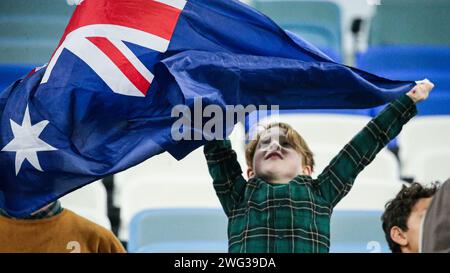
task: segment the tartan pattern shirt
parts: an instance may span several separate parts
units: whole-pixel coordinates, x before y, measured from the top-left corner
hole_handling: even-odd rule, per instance
[[[19,219],[35,220],[47,218],[57,215],[63,211],[63,209],[59,200],[55,201],[51,205],[46,208],[41,210],[34,214],[21,218]],[[4,216],[8,218],[14,218],[5,211],[0,209],[0,215]],[[14,219],[18,219],[20,218],[16,218]]]
[[[305,253],[329,252],[330,239],[330,218],[334,207],[350,190],[356,177],[375,157],[378,152],[392,139],[399,134],[403,125],[411,119],[417,112],[414,102],[409,97],[405,95],[391,103],[364,127],[332,160],[320,175],[315,180],[311,176],[299,175],[287,184],[271,184],[259,178],[252,178],[247,182],[244,178],[235,153],[232,149],[229,141],[210,141],[203,147],[210,173],[213,179],[213,184],[228,219],[228,238],[229,252],[286,253],[300,252]]]

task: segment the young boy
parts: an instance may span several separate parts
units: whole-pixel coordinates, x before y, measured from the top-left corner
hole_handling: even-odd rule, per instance
[[[314,165],[313,155],[300,135],[287,124],[279,123],[270,125],[247,146],[246,153],[249,181],[245,181],[229,141],[211,141],[204,146],[204,151],[217,195],[229,220],[228,228],[229,252],[329,252],[330,219],[333,208],[347,194],[359,172],[374,159],[377,153],[400,132],[403,125],[416,114],[415,103],[427,98],[434,85],[426,80],[420,82],[404,96],[392,102],[345,146],[316,179],[310,178]]]
[[[108,230],[82,217],[67,209],[63,209],[59,201],[55,201],[25,218],[20,219],[11,217],[4,211],[0,210],[0,253],[4,252],[53,253],[123,253],[125,250],[118,239]]]
[[[382,216],[382,225],[389,247],[393,253],[419,253],[420,237],[420,230],[421,222],[435,194],[438,190],[438,185],[434,184],[429,187],[425,187],[418,183],[413,183],[408,187],[404,186],[394,199],[387,203],[385,211]]]

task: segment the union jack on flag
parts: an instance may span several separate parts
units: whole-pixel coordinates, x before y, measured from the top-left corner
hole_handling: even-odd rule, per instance
[[[84,61],[115,93],[132,96],[145,96],[154,77],[152,73],[127,46],[125,43],[131,43],[151,50],[155,52],[163,53],[167,51],[178,19],[186,3],[184,0],[137,0],[129,5],[123,5],[122,1],[90,0],[80,6],[74,13],[53,56],[43,77],[41,83],[47,83],[62,51],[66,49]]]

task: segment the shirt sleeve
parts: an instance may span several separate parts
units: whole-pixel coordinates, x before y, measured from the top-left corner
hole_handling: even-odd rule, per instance
[[[370,163],[371,163],[379,151],[384,147],[394,138],[399,134],[404,124],[408,122],[417,112],[415,104],[408,96],[405,95],[400,98],[392,102],[387,106],[373,119],[346,145],[317,178],[317,184],[322,195],[330,204],[333,207],[349,192],[357,175]]]
[[[231,144],[229,140],[218,141],[214,140],[204,145],[204,153],[206,158],[209,171],[210,174],[213,179],[213,186],[226,214],[229,215],[234,207],[243,197],[246,182],[242,175],[242,171],[237,159],[235,151],[231,149]]]

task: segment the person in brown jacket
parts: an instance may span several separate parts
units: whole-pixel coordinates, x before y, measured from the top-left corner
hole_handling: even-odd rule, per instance
[[[67,209],[62,208],[58,200],[33,213],[27,217],[18,219],[10,216],[4,211],[0,211],[0,252],[41,253],[122,253],[126,250],[112,232]]]

